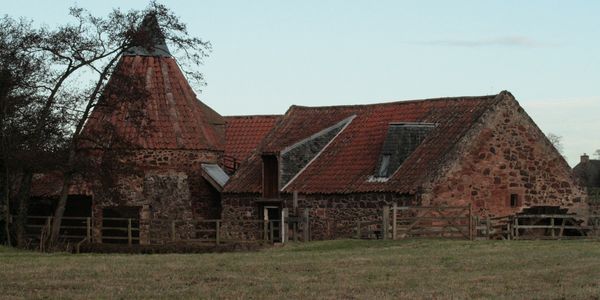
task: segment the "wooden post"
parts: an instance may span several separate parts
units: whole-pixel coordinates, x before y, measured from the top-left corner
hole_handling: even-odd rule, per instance
[[[303,222],[304,220],[304,230],[303,235],[304,233],[304,242],[306,242],[310,241],[310,225],[309,210],[310,209],[306,208],[304,210]]]
[[[216,223],[216,245],[219,245],[220,243],[220,220],[217,220]]]
[[[468,206],[469,210],[469,216],[468,220],[469,224],[469,238],[471,241],[474,240],[473,227],[473,218],[472,205],[470,202]]]
[[[553,239],[555,236],[555,232],[554,228],[555,224],[554,217],[552,217],[551,220],[551,235]]]
[[[515,240],[518,240],[519,238],[519,217],[517,216],[515,216],[515,225],[513,229],[515,232],[515,237],[514,235]]]
[[[281,237],[281,242],[283,243],[287,243],[289,238],[288,236],[289,226],[288,220],[289,218],[289,209],[287,208],[283,208],[282,210],[281,227],[280,225]]]
[[[176,222],[174,219],[171,223],[171,231],[172,241],[175,242],[176,240]]]
[[[395,240],[397,239],[397,203],[395,203],[393,204],[392,213],[392,239]]]
[[[132,222],[130,217],[128,220],[128,228],[127,226],[128,234],[128,245],[131,246],[132,246]]]
[[[88,217],[86,219],[86,239],[89,241],[87,242],[91,242],[91,219],[92,218]]]
[[[486,219],[486,234],[488,239],[492,238],[491,237],[491,221],[489,215]]]
[[[270,242],[273,243],[274,243],[274,221],[269,221],[270,227]]]
[[[389,220],[389,208],[387,205],[383,207],[383,214],[382,239],[385,240],[388,238]]]
[[[268,242],[269,235],[268,230],[269,225],[268,220],[263,220],[263,236],[264,242]]]
[[[357,221],[357,226],[356,231],[357,235],[357,239],[361,239],[361,221]]]

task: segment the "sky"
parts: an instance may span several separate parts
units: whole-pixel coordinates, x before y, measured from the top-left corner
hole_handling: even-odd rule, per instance
[[[582,153],[593,153],[600,145],[600,1],[583,0],[563,1],[458,0],[448,1],[360,1],[356,0],[252,1],[207,0],[187,1],[164,1],[188,26],[190,34],[212,42],[213,51],[201,69],[208,84],[199,91],[199,98],[222,115],[283,114],[290,105],[318,106],[348,104],[361,104],[440,97],[487,95],[509,90],[543,131],[561,136],[565,157],[572,166],[578,163]],[[146,8],[149,1],[135,0],[72,1],[24,0],[15,1],[3,0],[0,6],[0,14],[33,19],[36,24],[57,25],[67,20],[68,7],[75,5],[85,8],[98,15],[106,15],[114,6],[125,10]]]

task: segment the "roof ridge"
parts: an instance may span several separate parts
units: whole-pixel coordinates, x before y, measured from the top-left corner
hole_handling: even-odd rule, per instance
[[[254,115],[232,115],[222,116],[225,118],[244,118],[261,117],[280,117],[284,115],[282,114],[268,114],[260,115],[262,114],[258,114]]]
[[[388,102],[383,102],[364,104],[342,105],[311,106],[296,105],[292,105],[291,108],[306,109],[315,109],[338,108],[362,108],[382,105],[386,105],[405,104],[426,102],[447,101],[452,101],[471,100],[475,99],[488,100],[493,101],[498,96],[505,93],[510,93],[506,91],[502,91],[501,93],[495,94],[476,96],[468,96],[446,97],[430,98],[422,99],[400,100],[395,100]]]

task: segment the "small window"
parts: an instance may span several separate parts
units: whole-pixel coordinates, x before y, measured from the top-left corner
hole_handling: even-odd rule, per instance
[[[378,177],[388,177],[389,165],[391,155],[387,154],[382,155],[382,159],[378,173]]]
[[[510,206],[513,207],[517,207],[519,204],[519,198],[518,194],[511,194],[510,199]]]

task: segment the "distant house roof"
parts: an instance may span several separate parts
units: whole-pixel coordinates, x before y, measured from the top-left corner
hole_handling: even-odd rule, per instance
[[[503,92],[498,95],[475,97],[461,97],[395,102],[369,105],[314,107],[292,106],[265,139],[259,148],[230,180],[223,191],[231,193],[259,193],[261,189],[262,168],[261,153],[279,153],[286,148],[354,115],[356,116],[283,188],[283,192],[298,191],[302,193],[350,193],[357,192],[390,191],[402,193],[414,193],[437,169],[462,136],[474,125],[484,112],[506,97],[513,97],[507,92]],[[412,149],[397,170],[390,171],[390,177],[385,180],[372,180],[380,164],[381,155],[389,128],[392,123],[428,123],[436,125],[423,138],[419,138],[419,145]]]
[[[226,123],[225,134],[225,155],[231,156],[235,158],[239,161],[245,160],[257,147],[266,135],[275,125],[277,121],[281,119],[281,115],[256,115],[252,116],[226,116],[225,119]]]
[[[581,184],[585,185],[587,187],[593,187],[600,188],[600,160],[589,160],[581,162],[573,168],[573,172],[575,176],[579,179]]]

